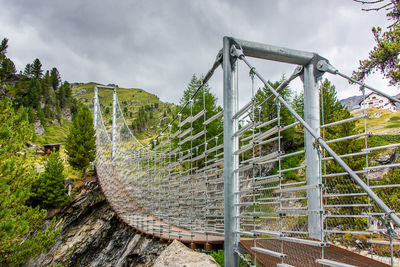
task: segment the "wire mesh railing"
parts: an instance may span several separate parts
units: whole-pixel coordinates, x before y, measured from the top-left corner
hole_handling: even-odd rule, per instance
[[[337,71],[324,59],[315,54],[274,48],[270,46],[266,49],[248,42],[229,39],[229,87],[237,90],[237,70],[241,61],[250,69],[249,82],[251,100],[241,108],[237,108],[238,98],[234,99],[236,107],[228,113],[226,107],[222,110],[208,104],[207,82],[213,77],[214,70],[223,62],[225,80],[227,58],[220,52],[211,69],[168,126],[148,144],[144,145],[137,140],[125,120],[115,93],[112,137],[110,137],[102,119],[99,101],[95,98],[97,148],[96,167],[100,183],[110,205],[127,224],[148,234],[164,239],[178,239],[191,244],[221,244],[225,239],[225,249],[228,241],[234,248],[224,252],[227,265],[236,264],[245,251],[251,255],[252,263],[247,259],[247,264],[273,266],[337,266],[356,266],[354,256],[339,260],[336,254],[340,247],[367,257],[388,263],[398,263],[400,242],[398,230],[391,222],[398,222],[396,210],[399,204],[399,160],[394,156],[399,143],[377,142],[369,128],[369,111],[365,105],[356,117],[345,109],[329,110],[330,84],[316,82],[325,71],[348,78]],[[276,84],[266,81],[247,59],[246,55],[298,64],[291,76]],[[301,77],[305,83],[304,114],[298,114],[288,102],[287,87],[292,81]],[[227,176],[227,155],[232,162],[230,175]],[[256,90],[254,82],[258,79],[265,86]],[[383,156],[392,155],[391,159],[384,162],[378,160]],[[246,251],[239,246],[239,241],[248,246]],[[231,123],[233,127],[227,136],[227,126]],[[366,99],[365,88],[370,88],[363,84],[364,101]],[[314,90],[312,95],[307,95],[306,90]],[[231,201],[227,204],[227,191]],[[316,129],[313,120],[318,122]]]

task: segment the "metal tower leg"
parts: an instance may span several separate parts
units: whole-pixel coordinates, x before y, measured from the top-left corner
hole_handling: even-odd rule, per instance
[[[113,90],[113,109],[112,126],[112,160],[114,161],[115,154],[116,148],[116,114],[117,96],[116,87],[114,87]]]
[[[237,112],[237,91],[233,66],[230,50],[231,44],[230,39],[224,36],[223,43],[223,88],[224,86],[223,95],[224,117],[223,123],[224,131],[224,233],[225,231],[224,248],[225,266],[234,267],[239,265],[239,256],[234,252],[238,247],[238,236],[236,232],[238,231],[238,220],[237,215],[238,207],[234,205],[236,200],[235,193],[238,189],[238,174],[234,171],[238,166],[238,156],[233,153],[238,146],[238,138],[233,136],[234,132],[238,129],[238,124],[236,119],[233,119],[233,115]]]
[[[309,211],[314,211],[313,213],[308,215],[308,230],[310,237],[321,240],[322,236],[321,221],[321,215],[315,211],[321,211],[321,195],[319,185],[321,182],[319,168],[320,161],[319,163],[318,149],[315,143],[314,137],[307,131],[305,131],[305,141],[306,161],[307,165],[306,170],[306,177],[307,185],[316,187],[307,190],[307,206]],[[316,78],[314,74],[314,65],[310,63],[304,67],[304,119],[315,132],[319,134],[320,132],[320,114],[319,93],[316,82]]]

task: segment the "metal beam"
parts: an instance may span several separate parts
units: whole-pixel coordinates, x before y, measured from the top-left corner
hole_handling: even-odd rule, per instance
[[[235,206],[235,191],[237,176],[234,171],[238,164],[238,156],[234,155],[235,147],[237,147],[237,141],[238,137],[234,137],[233,134],[238,128],[237,120],[232,118],[237,111],[237,92],[234,87],[234,78],[230,51],[231,45],[231,39],[227,37],[223,37],[223,95],[224,119],[223,123],[224,133],[224,234],[224,250],[225,266],[234,267],[239,266],[239,256],[234,252],[238,247],[237,234],[234,232],[237,231],[237,220],[235,211],[239,208]]]
[[[320,113],[319,92],[316,79],[314,75],[314,65],[311,63],[304,67],[304,78],[303,82],[304,86],[304,118],[306,122],[315,132],[320,133]],[[314,145],[314,137],[307,131],[305,131],[305,152],[307,165],[306,170],[306,180],[308,186],[318,186],[321,182],[319,169],[320,163],[320,159],[318,153],[317,146]],[[311,238],[322,240],[322,233],[321,214],[308,214],[308,231]],[[319,186],[308,190],[307,191],[307,210],[321,210],[321,195]]]
[[[314,53],[308,52],[287,48],[254,42],[247,41],[233,38],[229,37],[239,44],[243,50],[245,56],[276,61],[294,64],[306,66],[316,54]]]
[[[116,108],[117,102],[117,96],[116,87],[113,87],[113,102],[112,106],[113,110],[112,125],[112,160],[114,160],[116,149],[116,114],[117,106]]]
[[[93,100],[94,110],[94,114],[93,119],[94,117],[93,125],[94,123],[94,128],[96,131],[97,125],[98,108],[98,87],[96,86],[94,86],[94,96]]]

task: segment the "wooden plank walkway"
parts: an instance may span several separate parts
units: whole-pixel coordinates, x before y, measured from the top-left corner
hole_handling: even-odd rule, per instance
[[[311,246],[307,245],[284,241],[284,253],[288,257],[284,259],[284,263],[297,267],[321,267],[321,264],[317,264],[315,260],[322,258],[320,247]],[[339,247],[333,245],[324,248],[324,258],[326,259],[361,267],[388,267],[389,265],[383,263]],[[281,244],[282,241],[274,239],[257,239],[257,247],[280,252]],[[283,263],[280,259],[257,252],[256,258],[257,256],[257,263],[259,263],[263,266],[277,266],[278,263]],[[252,251],[250,247],[254,247],[254,239],[242,239],[240,243],[241,247],[250,255],[254,258],[254,251]]]

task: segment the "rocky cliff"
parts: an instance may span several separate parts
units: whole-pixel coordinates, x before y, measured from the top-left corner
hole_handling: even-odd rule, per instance
[[[57,219],[57,227],[61,227],[62,232],[55,244],[50,247],[47,251],[30,260],[27,266],[151,266],[156,259],[167,245],[148,239],[141,235],[133,232],[126,226],[118,221],[116,214],[110,209],[106,201],[95,180],[94,180],[82,186],[73,201],[66,207],[61,210],[55,210],[48,213],[48,223],[54,215]]]

